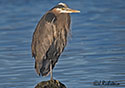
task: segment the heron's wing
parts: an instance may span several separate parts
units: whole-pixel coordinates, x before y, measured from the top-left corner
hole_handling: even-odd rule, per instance
[[[32,44],[32,55],[35,59],[36,63],[35,62],[35,67],[38,74],[40,74],[40,71],[39,70],[42,65],[42,61],[46,55],[46,53],[49,48],[52,44],[54,39],[54,31],[55,27],[53,23],[54,22],[50,22],[54,20],[52,18],[53,18],[55,17],[51,16],[51,14],[48,15],[48,14],[45,15],[43,17],[39,22],[33,35]],[[51,18],[51,19],[52,20],[48,20],[47,18]]]

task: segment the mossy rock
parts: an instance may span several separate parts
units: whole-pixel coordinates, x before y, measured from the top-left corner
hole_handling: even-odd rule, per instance
[[[43,81],[37,84],[35,88],[66,88],[66,86],[59,81],[57,80],[50,80],[46,81]]]

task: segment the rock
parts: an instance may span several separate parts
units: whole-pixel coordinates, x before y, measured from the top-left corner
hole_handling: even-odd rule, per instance
[[[50,80],[46,81],[43,81],[37,84],[35,88],[66,88],[66,86],[59,81],[57,80]]]

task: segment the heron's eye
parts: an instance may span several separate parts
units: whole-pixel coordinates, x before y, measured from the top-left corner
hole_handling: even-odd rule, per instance
[[[63,7],[62,10],[65,10]]]

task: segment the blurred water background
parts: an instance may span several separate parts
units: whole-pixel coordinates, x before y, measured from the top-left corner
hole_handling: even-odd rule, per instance
[[[45,80],[49,80],[51,77],[41,77],[37,76],[34,67],[34,60],[31,56],[31,45],[32,35],[38,22],[43,14],[58,3],[60,2],[64,2],[74,9],[80,10],[82,12],[79,14],[71,14],[72,20],[72,38],[70,38],[68,44],[60,58],[54,70],[54,78],[57,79],[63,83],[69,88],[100,88],[100,86],[94,86],[93,83],[96,80],[110,80],[117,81],[121,84],[118,86],[105,86],[102,88],[125,88],[125,0],[0,0],[0,88],[33,88],[38,83]]]

